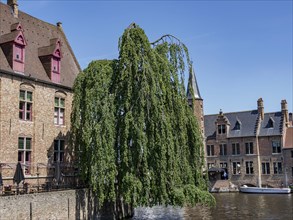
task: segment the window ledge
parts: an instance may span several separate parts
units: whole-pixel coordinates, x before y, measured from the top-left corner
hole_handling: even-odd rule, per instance
[[[14,61],[19,63],[24,64],[24,62],[23,61],[18,59],[14,59]]]
[[[54,127],[59,127],[66,128],[66,125],[53,124],[56,126]]]
[[[25,120],[19,119],[20,122],[29,123],[33,123],[33,121],[31,120]]]

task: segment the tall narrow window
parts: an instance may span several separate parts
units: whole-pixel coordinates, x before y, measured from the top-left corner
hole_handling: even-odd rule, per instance
[[[30,173],[31,155],[31,138],[23,137],[19,137],[18,142],[18,161],[22,163],[24,167],[25,174],[29,174]]]
[[[270,163],[266,162],[263,162],[262,165],[262,174],[270,174]]]
[[[219,145],[220,147],[220,155],[223,156],[227,155],[227,145],[225,144],[221,144]]]
[[[274,162],[273,165],[274,170],[274,174],[282,174],[282,163],[280,162]]]
[[[52,81],[58,83],[60,83],[60,58],[54,57],[52,59]]]
[[[237,175],[241,174],[241,167],[240,162],[233,162],[232,167],[233,165],[233,174],[235,175]]]
[[[253,174],[254,173],[253,166],[253,161],[246,161],[246,174]]]
[[[15,48],[15,60],[17,60],[19,62],[24,62],[24,46],[20,45],[17,45],[16,43]]]
[[[54,162],[63,162],[64,160],[64,140],[54,140]]]
[[[239,143],[232,143],[232,155],[240,155],[240,147]]]
[[[207,145],[207,156],[214,156],[214,145]]]
[[[65,100],[64,98],[56,97],[55,98],[54,118],[54,124],[57,125],[64,125],[64,121],[65,107]]]
[[[272,153],[281,153],[281,150],[280,141],[272,141]]]
[[[24,90],[20,90],[19,100],[20,98],[19,107],[19,119],[29,121],[33,120],[32,119],[32,106],[33,102],[32,97],[32,92]]]
[[[253,142],[247,142],[249,143],[245,143],[246,150],[246,154],[253,154],[254,150],[253,152]]]

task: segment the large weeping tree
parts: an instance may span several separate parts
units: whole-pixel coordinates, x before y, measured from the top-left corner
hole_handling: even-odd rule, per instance
[[[166,205],[178,205],[213,204],[214,200],[207,190],[207,186],[202,174],[203,160],[203,150],[201,134],[193,112],[188,105],[184,85],[184,73],[191,67],[187,48],[176,38],[170,35],[166,35],[151,44],[143,30],[132,23],[125,31],[119,41],[119,58],[115,60],[106,60],[94,61],[77,77],[74,87],[74,95],[72,117],[72,141],[79,159],[82,177],[97,198],[100,206],[110,201],[114,206],[114,210],[116,218],[124,218],[134,207],[141,206]]]

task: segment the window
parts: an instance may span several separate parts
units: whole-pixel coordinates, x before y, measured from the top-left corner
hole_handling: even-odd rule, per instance
[[[235,129],[236,130],[240,130],[240,122],[238,121],[236,121],[235,126],[234,130]]]
[[[222,156],[227,155],[227,145],[225,144],[220,144],[220,155]]]
[[[239,143],[232,143],[232,155],[240,155],[240,147]]]
[[[23,59],[24,56],[23,55],[24,51],[23,53],[24,47],[25,46],[15,45],[15,59],[20,62],[21,62],[25,61]]]
[[[246,161],[246,174],[253,174],[254,173],[253,168],[253,161]]]
[[[226,125],[218,125],[218,134],[225,134],[226,132]]]
[[[52,59],[52,78],[51,78],[53,82],[60,83],[60,58],[54,57]]]
[[[293,176],[293,166],[292,168],[292,178]]]
[[[214,156],[214,145],[207,145],[207,156]]]
[[[54,116],[54,124],[57,125],[64,125],[64,121],[65,105],[65,99],[57,97],[55,97],[55,101]]]
[[[293,150],[291,150],[291,158],[293,158]]]
[[[273,128],[274,126],[274,122],[272,118],[270,118],[267,125],[267,128]]]
[[[272,152],[275,153],[281,153],[281,150],[280,141],[272,141]]]
[[[23,164],[25,168],[24,167],[25,174],[29,174],[30,172],[31,154],[31,138],[21,137],[19,137],[18,142],[18,161],[22,163]]]
[[[241,174],[241,169],[240,162],[233,162],[232,166],[233,164],[233,174],[236,175]]]
[[[54,140],[54,162],[63,162],[64,160],[64,140]]]
[[[222,168],[226,168],[227,169],[228,168],[228,164],[226,162],[222,162],[221,164],[220,162],[220,167]]]
[[[208,164],[208,169],[212,168],[213,166],[214,168],[214,163],[208,163],[207,166]]]
[[[262,165],[262,174],[270,174],[270,163],[266,162],[263,162]]]
[[[20,90],[20,94],[19,96],[20,100],[19,105],[19,119],[29,121],[33,120],[32,119],[32,92],[24,90]]]
[[[245,143],[246,150],[246,154],[253,154],[253,142],[247,142],[249,143]]]
[[[273,165],[274,170],[274,174],[282,174],[282,163],[280,162],[274,162]]]

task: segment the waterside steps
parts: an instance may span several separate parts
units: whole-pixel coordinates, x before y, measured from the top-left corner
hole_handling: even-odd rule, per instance
[[[229,180],[218,180],[216,181],[212,183],[211,182],[210,188],[210,192],[237,192],[239,191],[237,186],[230,182],[232,181]]]

